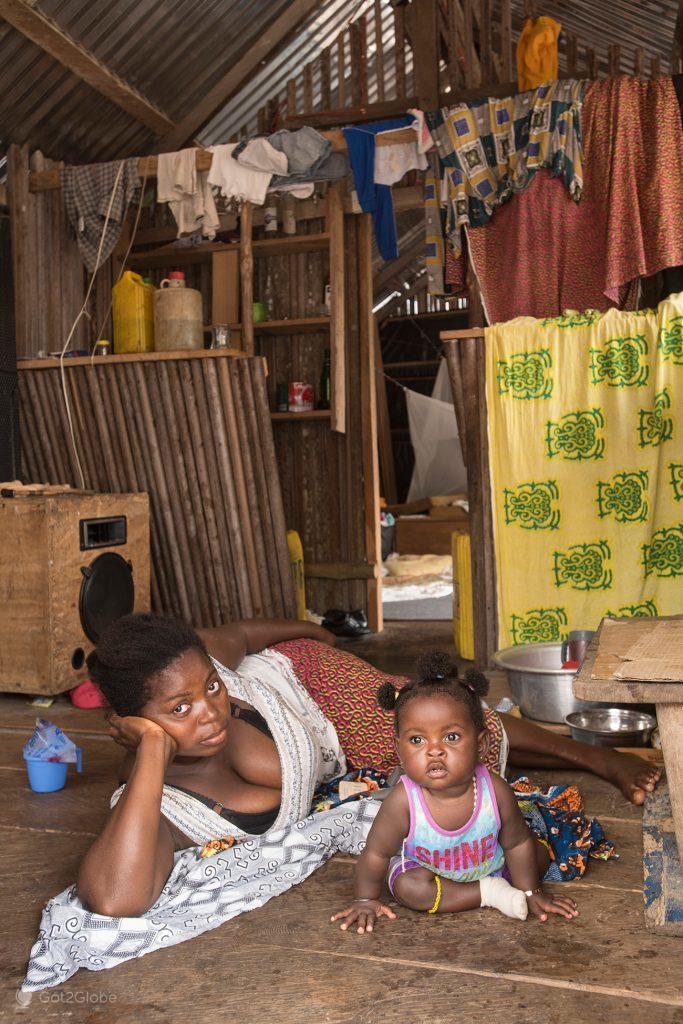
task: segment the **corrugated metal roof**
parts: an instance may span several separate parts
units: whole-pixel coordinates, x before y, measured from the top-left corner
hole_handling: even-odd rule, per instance
[[[178,120],[194,108],[210,87],[246,53],[268,25],[286,9],[289,0],[118,0],[114,3],[101,0],[38,0],[36,7],[88,50],[107,67],[133,86],[174,120]]]
[[[622,72],[633,73],[633,53],[638,46],[643,48],[646,60],[644,73],[649,74],[649,59],[653,56],[660,56],[662,73],[669,72],[675,24],[679,6],[678,0],[611,0],[607,2],[596,0],[544,0],[538,5],[539,13],[556,19],[565,30],[577,36],[579,44],[579,72],[586,70],[581,58],[585,47],[594,49],[598,59],[598,67],[604,75],[607,71],[607,52],[610,45],[621,45]],[[513,0],[513,33],[515,40],[523,25],[524,0]]]
[[[334,42],[341,31],[363,14],[374,9],[373,0],[327,0],[298,30],[295,37],[273,57],[206,127],[201,137],[203,143],[210,144],[227,139],[236,134],[242,125],[253,127],[259,109],[277,94],[283,101],[289,78],[300,78],[303,67]],[[384,0],[382,37],[384,46],[385,78],[389,90],[387,98],[394,96],[393,63],[393,8]],[[369,101],[375,100],[372,65],[374,26],[373,22],[368,50],[369,72]],[[332,92],[337,88],[336,57],[332,65]],[[410,75],[411,65],[409,58],[405,69]],[[314,98],[319,85],[314,79]]]
[[[35,5],[106,65],[176,121],[188,113],[208,90],[251,46],[267,25],[287,7],[287,0],[115,0],[37,0]],[[69,72],[14,29],[0,22],[0,139],[29,144],[51,157],[83,162],[147,152],[153,141],[151,132]],[[578,37],[580,56],[585,46],[594,48],[604,69],[608,44],[621,44],[623,70],[630,71],[633,50],[641,45],[648,59],[657,53],[668,71],[678,0],[611,0],[610,4],[587,0],[545,0],[540,7]],[[258,109],[277,93],[283,98],[287,82],[331,43],[350,20],[373,8],[373,0],[324,0],[295,34],[207,126],[202,137],[207,142],[229,139],[244,123],[253,128]],[[385,15],[383,34],[385,59],[391,63],[393,40],[390,0],[383,0]],[[513,0],[515,34],[522,25],[524,0]],[[389,81],[388,99],[394,94]]]

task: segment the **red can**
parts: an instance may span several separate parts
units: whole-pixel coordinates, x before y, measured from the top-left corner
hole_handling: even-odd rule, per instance
[[[312,384],[300,382],[290,382],[288,386],[288,403],[290,412],[300,412],[313,410],[314,406],[314,393]]]

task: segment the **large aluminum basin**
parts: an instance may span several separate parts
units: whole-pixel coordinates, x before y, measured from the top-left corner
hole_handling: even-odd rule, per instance
[[[564,724],[566,716],[576,711],[597,706],[592,702],[581,701],[573,696],[572,683],[577,670],[562,668],[561,643],[540,643],[511,647],[497,652],[494,656],[495,664],[506,671],[510,690],[523,715],[539,721]]]

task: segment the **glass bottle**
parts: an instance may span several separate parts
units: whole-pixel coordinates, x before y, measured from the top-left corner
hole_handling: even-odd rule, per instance
[[[331,358],[330,349],[325,349],[324,353],[322,370],[320,378],[319,386],[318,409],[330,409],[331,405]]]

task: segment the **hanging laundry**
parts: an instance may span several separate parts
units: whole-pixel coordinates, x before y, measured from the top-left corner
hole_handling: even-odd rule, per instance
[[[426,237],[425,244],[425,264],[427,275],[429,294],[442,296],[445,292],[445,223],[446,219],[445,210],[441,204],[441,162],[436,152],[429,154],[429,165],[424,184],[425,224]]]
[[[669,615],[679,612],[683,571],[683,527],[680,504],[683,493],[683,471],[680,458],[680,412],[683,396],[680,325],[683,321],[683,294],[650,309],[626,314],[612,308],[604,315],[590,311],[540,320],[524,317],[486,329],[486,398],[498,595],[499,646],[562,640],[571,629],[596,627],[604,616]]]
[[[413,119],[408,115],[383,122],[352,127],[343,129],[347,145],[359,203],[363,212],[372,214],[376,239],[380,254],[384,260],[396,259],[398,253],[393,204],[390,185],[376,185],[374,180],[375,164],[375,139],[377,134],[409,126]]]
[[[518,88],[520,92],[535,89],[542,84],[558,79],[558,39],[562,25],[550,17],[542,16],[535,19],[527,19],[517,45]]]
[[[425,154],[434,147],[434,142],[426,120],[426,116],[424,112],[417,108],[410,108],[408,112],[414,119],[413,126],[417,135],[417,144],[419,152]]]
[[[585,177],[581,203],[573,203],[560,183],[545,172],[536,175],[528,190],[517,196],[514,203],[501,208],[486,226],[467,230],[470,251],[490,324],[523,315],[556,316],[566,309],[634,308],[638,279],[683,264],[683,133],[676,91],[670,77],[650,80],[623,76],[590,83],[582,107]]]
[[[332,150],[331,142],[312,127],[305,126],[295,131],[282,129],[270,135],[267,140],[271,146],[286,156],[287,164],[287,173],[291,175],[314,175],[330,154]]]
[[[99,266],[109,258],[120,236],[127,209],[140,185],[137,157],[124,160],[81,166],[67,166],[61,169],[60,179],[69,220],[75,231],[80,254],[87,269],[92,273],[97,267],[98,251],[100,255]]]
[[[246,201],[263,206],[267,191],[273,177],[272,172],[245,168],[232,156],[237,144],[228,143],[210,147],[213,155],[211,167],[208,176],[208,183],[217,187],[226,198],[240,203]]]
[[[280,150],[286,155],[288,162],[288,173],[283,176],[277,175],[272,179],[271,188],[278,191],[291,191],[299,198],[312,194],[314,181],[336,181],[345,178],[349,172],[349,164],[345,153],[332,150],[331,142],[313,128],[305,126],[293,132],[283,129],[276,132],[268,137],[269,143],[276,149]],[[307,193],[302,192],[303,185],[309,186]]]
[[[490,97],[426,114],[437,151],[446,169],[448,184],[447,231],[456,255],[461,250],[460,227],[466,225],[478,226],[488,222],[497,208],[515,193],[525,189],[538,169],[547,167],[562,180],[572,198],[578,202],[582,189],[582,163],[581,108],[586,81],[566,81],[544,85],[534,91],[500,99]]]
[[[274,174],[286,174],[288,170],[288,161],[285,154],[275,149],[265,137],[256,137],[240,143],[235,147],[232,156],[244,167],[251,170],[267,172]]]
[[[382,146],[376,146],[375,155],[374,180],[375,184],[386,185],[392,185],[398,182],[411,170],[425,171],[429,165],[425,154],[420,153],[416,142],[409,142]]]
[[[178,235],[188,234],[201,229],[202,236],[209,240],[213,239],[219,226],[219,220],[209,180],[209,172],[198,172],[196,166],[196,149],[190,148],[176,152],[159,154],[158,158],[157,175],[157,201],[168,203],[178,226]]]

